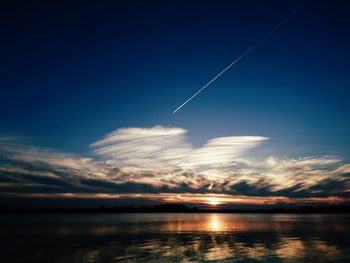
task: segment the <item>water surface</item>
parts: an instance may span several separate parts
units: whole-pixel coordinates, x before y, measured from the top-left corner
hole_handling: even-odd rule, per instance
[[[98,214],[0,215],[1,245],[1,262],[140,262],[264,262],[319,262],[350,262],[350,216],[344,215],[251,214],[185,214],[173,213],[153,214]]]

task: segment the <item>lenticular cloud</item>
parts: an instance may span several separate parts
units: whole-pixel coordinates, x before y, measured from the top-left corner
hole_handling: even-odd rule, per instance
[[[170,127],[157,126],[150,128],[127,128],[119,129],[109,134],[101,140],[92,144],[95,153],[106,158],[110,161],[122,166],[135,166],[148,168],[152,168],[160,166],[203,170],[206,166],[214,167],[218,169],[230,166],[246,151],[257,146],[270,138],[259,136],[234,136],[215,138],[211,139],[204,146],[197,148],[193,147],[187,140],[186,136],[187,130],[176,127]]]

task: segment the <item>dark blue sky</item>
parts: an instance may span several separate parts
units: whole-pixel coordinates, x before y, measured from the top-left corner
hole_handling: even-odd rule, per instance
[[[189,139],[196,146],[200,146],[210,138],[223,136],[254,135],[270,137],[270,142],[260,148],[278,156],[340,155],[345,160],[350,159],[350,90],[349,64],[350,58],[350,4],[346,1],[308,1],[287,23],[176,114],[171,116],[172,111],[292,11],[301,1],[13,1],[2,7],[0,19],[2,24],[1,53],[1,76],[0,134],[28,136],[37,140],[37,144],[69,152],[85,153],[90,151],[88,145],[102,137],[107,133],[121,127],[150,127],[157,125],[182,127],[189,130]]]

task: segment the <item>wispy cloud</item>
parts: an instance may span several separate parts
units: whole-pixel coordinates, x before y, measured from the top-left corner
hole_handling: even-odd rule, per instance
[[[132,165],[130,166],[153,167],[158,167],[175,166],[181,163],[182,160],[188,156],[192,148],[190,144],[186,142],[185,134],[187,131],[181,128],[167,128],[160,126],[156,126],[152,128],[127,128],[119,129],[109,134],[101,140],[90,145],[95,148],[95,153],[107,158],[109,163],[114,163],[123,166]]]
[[[126,166],[128,165],[149,168],[160,167],[171,167],[201,170],[206,170],[216,168],[224,168],[234,165],[236,161],[240,161],[241,154],[247,150],[256,147],[269,138],[258,136],[237,136],[214,138],[208,141],[203,147],[195,148],[186,140],[186,136],[187,130],[181,128],[173,127],[169,128],[160,126],[156,126],[152,128],[127,128],[119,129],[114,132],[109,134],[101,140],[92,144],[95,153],[104,157],[111,163],[115,163],[121,166]]]
[[[151,199],[153,195],[160,194],[173,200],[194,200],[204,198],[208,195],[220,195],[227,202],[257,202],[259,196],[268,203],[300,201],[320,202],[320,199],[330,202],[348,200],[350,196],[350,164],[344,164],[340,159],[333,156],[303,157],[292,159],[281,159],[271,156],[261,160],[250,158],[248,152],[265,142],[270,138],[258,136],[232,136],[211,139],[201,147],[195,148],[188,142],[185,128],[155,126],[151,128],[125,128],[116,130],[91,145],[95,157],[85,157],[34,146],[30,141],[14,137],[0,137],[0,190],[3,195],[22,195],[69,196],[99,198],[103,196],[116,197],[139,194]]]

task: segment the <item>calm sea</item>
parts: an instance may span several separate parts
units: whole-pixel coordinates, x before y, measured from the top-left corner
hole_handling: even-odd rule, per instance
[[[104,262],[222,262],[315,262],[319,263],[326,262],[350,262],[350,215],[344,215],[248,214],[169,214],[102,214],[0,215],[1,245],[0,262],[7,262]]]

